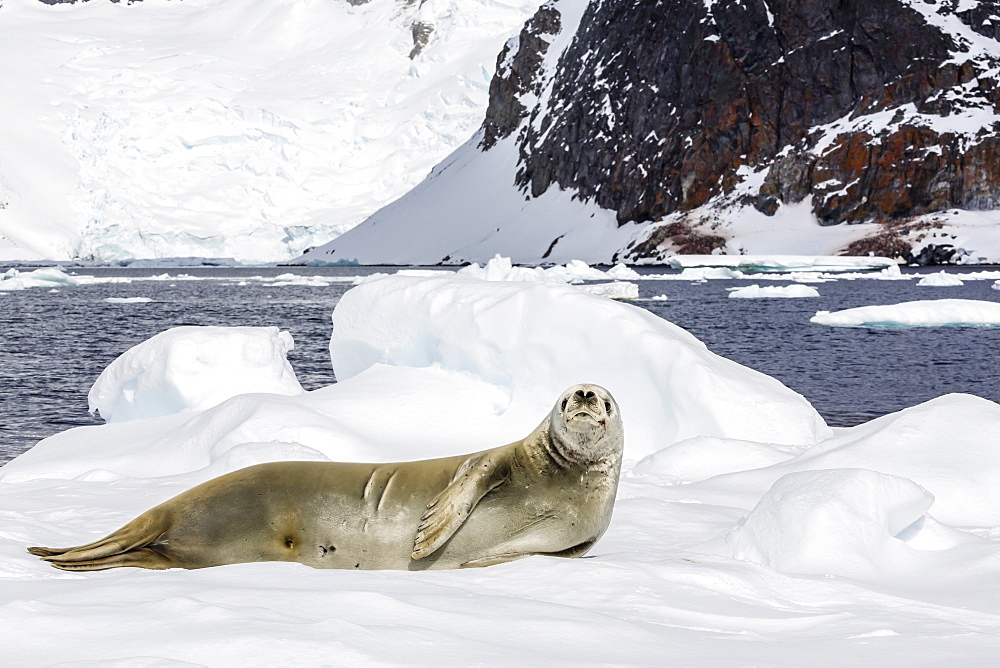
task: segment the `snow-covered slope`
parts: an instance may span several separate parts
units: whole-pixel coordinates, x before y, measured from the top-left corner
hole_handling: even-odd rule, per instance
[[[244,261],[288,259],[352,226],[416,184],[436,162],[468,138],[482,119],[498,50],[537,7],[540,0],[371,0],[363,4],[342,0],[148,0],[136,4],[98,1],[51,7],[35,0],[5,0],[0,11],[0,259],[79,258],[109,261],[133,257],[232,257]]]
[[[551,0],[505,46],[482,131],[449,157],[418,187],[341,238],[305,256],[307,262],[347,260],[407,263],[482,261],[498,251],[518,261],[662,261],[674,253],[876,254],[902,258],[962,247],[953,259],[969,262],[1000,260],[1000,4],[994,0],[851,0],[832,6],[788,0],[747,0],[743,2]]]

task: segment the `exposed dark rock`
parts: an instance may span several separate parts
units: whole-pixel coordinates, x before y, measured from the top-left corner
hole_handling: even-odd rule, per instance
[[[950,264],[954,264],[957,255],[961,255],[961,249],[957,249],[953,246],[949,244],[927,244],[917,254],[908,253],[905,257],[907,264],[922,266],[933,266]]]
[[[679,221],[658,228],[645,240],[631,249],[628,254],[640,257],[645,257],[654,255],[659,247],[669,244],[676,253],[685,254],[711,254],[715,249],[724,247],[727,240],[722,236],[707,234],[693,230],[687,222]]]
[[[910,256],[911,246],[908,241],[900,237],[896,231],[888,230],[877,234],[851,243],[844,250],[844,255],[853,256],[874,256],[892,258],[899,260],[905,260]]]
[[[731,192],[751,173],[764,171],[763,186],[746,202],[768,215],[812,195],[812,209],[821,224],[895,221],[948,208],[989,209],[1000,207],[1000,124],[982,129],[978,136],[937,130],[931,124],[912,120],[918,114],[945,117],[972,109],[1000,113],[1000,91],[994,74],[1000,54],[972,54],[952,35],[929,23],[921,11],[954,14],[963,2],[945,0],[919,7],[905,0],[716,0],[625,0],[593,1],[588,6],[572,41],[554,66],[542,67],[553,34],[559,31],[558,3],[543,7],[501,54],[484,126],[483,148],[513,135],[520,153],[516,182],[529,197],[537,197],[555,185],[617,213],[618,223],[660,221],[669,215],[691,211]],[[980,35],[1000,39],[1000,0],[982,0],[956,16]],[[684,224],[704,240],[682,244],[686,249],[713,246],[718,236],[693,231],[699,225]],[[521,102],[545,90],[544,101],[529,109]],[[677,239],[684,235],[657,230],[656,238]],[[902,253],[904,242],[884,252]]]
[[[414,46],[409,54],[411,60],[417,57],[426,46],[434,30],[433,24],[417,21],[411,25],[412,37]]]
[[[539,94],[544,83],[540,77],[539,67],[548,49],[551,37],[561,30],[561,16],[551,5],[543,5],[525,25],[516,39],[508,41],[498,57],[496,74],[491,81],[489,103],[484,124],[484,135],[482,146],[487,149],[495,145],[498,140],[509,136],[515,131],[529,111],[521,104],[519,97],[527,93]]]

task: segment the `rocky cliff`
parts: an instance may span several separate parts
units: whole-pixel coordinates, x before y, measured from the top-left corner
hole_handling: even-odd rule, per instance
[[[613,213],[615,225],[634,230],[612,258],[654,261],[676,252],[816,252],[915,256],[928,247],[965,244],[968,250],[948,257],[999,260],[1000,245],[976,240],[1000,234],[1000,215],[975,218],[971,237],[960,230],[967,212],[995,212],[1000,203],[1000,0],[555,0],[544,5],[500,54],[485,122],[476,141],[480,152],[517,151],[504,177],[529,203],[554,192],[569,192],[573,200]],[[790,226],[804,239],[803,217],[825,241],[823,247],[796,248],[785,233]],[[780,249],[768,246],[768,235],[781,237]],[[512,224],[510,215],[488,224]]]
[[[551,6],[543,7],[522,33],[515,53],[502,55],[485,126],[484,147],[514,133],[520,152],[516,183],[535,198],[556,184],[615,212],[619,223],[657,221],[675,213],[694,211],[720,197],[739,192],[738,205],[752,205],[766,215],[811,197],[811,209],[820,225],[874,221],[905,237],[907,219],[951,208],[989,210],[1000,208],[1000,90],[998,86],[1000,1],[821,0],[632,0],[589,3],[571,44],[551,73],[532,66],[539,58],[539,39],[559,27]],[[633,253],[650,254],[672,236],[702,252],[727,243],[725,234],[690,234],[706,216],[693,216],[647,238]],[[550,93],[528,112],[521,112],[523,97],[546,89]],[[872,248],[899,254],[910,249],[905,239],[889,248]],[[738,188],[752,178],[764,176],[753,188]],[[855,243],[854,252],[864,251],[867,241]],[[524,121],[515,127],[510,120],[520,115]]]

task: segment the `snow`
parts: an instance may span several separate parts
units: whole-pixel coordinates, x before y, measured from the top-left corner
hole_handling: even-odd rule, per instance
[[[565,263],[575,259],[592,264],[614,264],[614,250],[625,246],[637,234],[637,225],[618,226],[615,213],[576,199],[572,192],[553,188],[540,197],[528,199],[512,184],[519,153],[511,140],[500,141],[491,151],[481,152],[478,147],[482,139],[481,131],[441,162],[424,181],[344,235],[293,260],[294,263],[319,264],[344,260],[365,264],[389,264],[418,265],[484,263],[499,253],[523,264]]]
[[[848,327],[879,326],[928,327],[955,326],[1000,326],[1000,303],[966,299],[941,299],[939,300],[920,300],[891,305],[881,305],[860,307],[834,312],[821,311],[811,318],[810,322],[826,325]]]
[[[768,298],[808,298],[821,296],[817,290],[809,286],[795,284],[784,286],[766,286],[762,287],[756,284],[743,287],[730,289],[729,298],[753,299]]]
[[[100,663],[155,665],[184,661],[200,665],[263,664],[541,664],[842,665],[846,663],[980,664],[993,662],[1000,648],[1000,456],[992,435],[1000,432],[1000,405],[970,395],[950,394],[852,428],[829,430],[802,398],[776,381],[715,355],[685,331],[635,307],[584,293],[576,286],[537,281],[489,281],[452,274],[386,277],[351,288],[334,309],[330,353],[339,383],[318,390],[285,395],[230,383],[251,367],[285,367],[284,338],[273,328],[194,328],[169,346],[158,335],[136,348],[151,377],[174,383],[165,393],[139,392],[158,415],[65,430],[0,468],[3,527],[0,533],[0,652],[10,664]],[[547,413],[560,390],[581,380],[601,383],[615,395],[624,416],[627,457],[611,527],[585,560],[534,557],[484,569],[432,572],[322,571],[291,563],[256,563],[198,570],[60,573],[25,552],[25,545],[69,545],[89,541],[202,480],[254,463],[284,459],[399,460],[475,451],[523,437]],[[195,406],[203,388],[182,382],[184,359],[172,355],[184,342],[210,373],[202,381],[222,384],[231,396],[215,406]],[[247,336],[261,344],[231,357],[220,356],[216,344]],[[168,393],[191,407],[167,406]],[[152,369],[169,349],[169,364]],[[124,389],[110,405],[124,405]]]
[[[788,474],[777,481],[726,539],[734,558],[748,560],[776,570],[792,573],[821,575],[832,574],[859,579],[878,580],[898,576],[901,565],[908,565],[920,554],[907,545],[904,534],[925,519],[925,514],[934,502],[934,496],[910,480],[863,469],[833,469]]]
[[[361,3],[315,0],[149,0],[139,3],[82,2],[52,6],[33,0],[5,0],[0,23],[0,90],[0,147],[0,260],[91,258],[106,262],[132,258],[207,257],[270,262],[293,257],[353,226],[412,187],[437,163],[473,133],[481,122],[498,51],[540,4],[540,0],[439,0],[423,3],[376,0]],[[434,27],[425,49],[412,57],[414,23]]]
[[[920,279],[917,284],[918,286],[935,287],[955,287],[964,285],[963,281],[955,275],[949,274],[943,271],[928,275]]]
[[[131,348],[113,361],[97,379],[88,396],[91,411],[98,411],[108,423],[142,419],[181,412],[205,410],[238,395],[256,392],[291,395],[304,392],[284,355],[295,347],[290,333],[274,327],[237,327],[183,326],[167,330]]]
[[[671,442],[701,434],[792,444],[812,442],[829,429],[802,397],[769,378],[712,354],[689,333],[639,308],[585,294],[575,287],[533,282],[487,282],[461,277],[391,277],[360,285],[346,294],[335,308],[331,355],[338,380],[342,382],[380,365],[408,368],[432,368],[478,379],[496,386],[496,410],[523,417],[524,428],[536,421],[536,412],[567,386],[590,381],[606,388],[616,397],[624,415],[647,415],[646,420],[625,417],[628,433],[626,456],[639,458]],[[701,392],[731,399],[713,409],[695,408],[695,396]],[[670,378],[685,378],[686,390],[664,395]],[[517,354],[509,352],[516,343]]]

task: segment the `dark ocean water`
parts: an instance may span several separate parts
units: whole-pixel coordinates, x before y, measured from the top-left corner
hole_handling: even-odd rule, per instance
[[[0,369],[0,463],[7,461],[45,437],[74,426],[102,423],[87,412],[87,392],[101,371],[125,350],[166,329],[180,325],[275,326],[291,331],[297,347],[287,356],[304,388],[314,389],[335,381],[328,354],[332,309],[351,283],[337,283],[323,287],[293,286],[271,287],[249,277],[283,274],[349,276],[375,273],[379,267],[351,268],[293,268],[80,269],[77,273],[98,276],[187,275],[221,280],[142,281],[61,288],[57,293],[39,288],[0,294]],[[1000,328],[847,329],[812,325],[807,321],[816,311],[925,299],[960,298],[1000,301],[1000,291],[991,289],[992,280],[967,281],[961,288],[916,287],[916,281],[845,280],[815,284],[822,297],[809,299],[729,299],[726,288],[751,284],[782,285],[786,282],[713,280],[705,283],[678,281],[639,281],[641,298],[667,294],[669,301],[636,301],[638,305],[689,330],[714,352],[775,377],[808,398],[831,426],[851,426],[949,392],[967,392],[1000,402]],[[110,304],[106,297],[152,297],[152,303]],[[643,273],[665,273],[665,269],[643,269]]]

